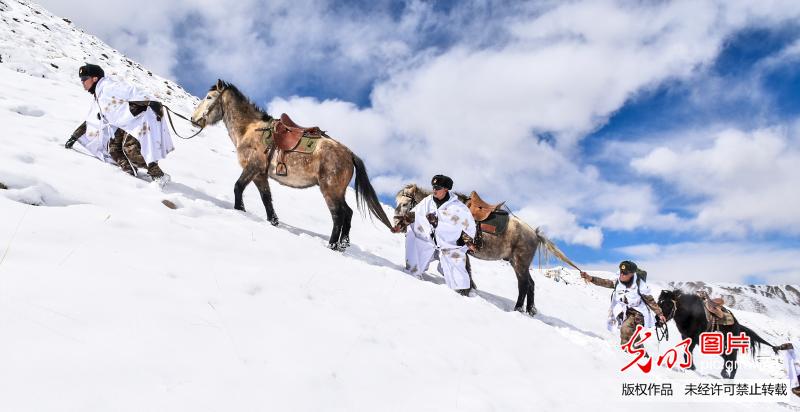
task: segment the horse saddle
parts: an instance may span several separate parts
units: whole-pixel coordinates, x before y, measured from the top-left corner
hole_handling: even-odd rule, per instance
[[[291,150],[297,147],[302,137],[307,136],[321,138],[324,132],[318,127],[303,127],[296,124],[287,114],[283,113],[278,121],[275,122],[273,136],[276,148],[283,150]]]
[[[724,307],[724,300],[721,298],[717,298],[711,299],[709,296],[703,299],[703,304],[705,311],[707,320],[709,324],[709,330],[717,330],[719,326],[729,326],[735,324],[735,319],[730,311]]]
[[[283,113],[279,119],[275,119],[271,128],[256,129],[264,133],[263,139],[269,153],[268,157],[271,161],[272,156],[276,154],[278,155],[275,173],[279,176],[286,176],[288,171],[285,161],[285,156],[287,152],[291,152],[312,153],[316,147],[317,140],[327,135],[318,127],[302,127],[295,123],[287,114]]]
[[[490,204],[486,202],[474,191],[472,191],[469,198],[467,205],[476,222],[481,222],[486,220],[492,212],[499,211],[505,202],[502,202],[498,204]]]

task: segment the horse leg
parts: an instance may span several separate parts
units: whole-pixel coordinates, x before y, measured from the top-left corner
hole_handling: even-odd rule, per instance
[[[723,368],[721,371],[721,376],[725,379],[734,379],[737,372],[738,368],[737,362],[738,350],[734,350],[729,354],[724,354],[720,355],[724,361]]]
[[[267,219],[273,226],[277,226],[279,222],[278,218],[274,210],[272,201],[271,192],[267,175],[266,173],[259,173],[254,177],[253,181],[260,192],[262,201],[266,210]]]
[[[329,195],[324,195],[325,199],[330,212],[333,223],[333,227],[329,241],[328,248],[335,250],[341,250],[339,247],[339,240],[341,236],[344,211],[342,204],[344,203],[343,199],[332,199]]]
[[[341,236],[342,222],[343,211],[340,205],[334,205],[333,207],[329,206],[329,208],[333,222],[333,226],[328,246],[330,249],[343,251],[339,247],[339,240]]]
[[[246,187],[253,179],[258,172],[258,169],[250,163],[243,170],[239,178],[236,182],[234,186],[234,195],[235,199],[234,204],[234,209],[238,210],[245,211],[242,196],[243,192]]]
[[[527,303],[525,310],[530,316],[534,316],[538,311],[535,306],[534,299],[534,290],[535,284],[530,274],[529,267],[533,258],[532,254],[519,254],[511,259],[511,263],[518,280],[518,299],[516,305],[515,310],[521,310],[526,298],[527,298]]]
[[[724,361],[723,368],[720,373],[724,379],[732,379],[735,377],[738,367],[737,363],[738,349],[733,350],[728,354],[725,353],[729,350],[727,343],[723,345],[723,353],[720,355]],[[738,325],[734,325],[729,327],[723,327],[720,332],[736,334],[742,330],[737,328]]]
[[[470,279],[470,289],[474,290],[478,290],[473,280],[472,273],[470,258],[469,254],[465,254],[466,262],[466,269]]]
[[[350,246],[350,241],[349,234],[351,227],[353,211],[343,199],[342,204],[342,214],[341,218],[342,224],[341,233],[338,244],[338,249],[343,250]]]
[[[517,258],[513,257],[510,261],[511,265],[515,272],[518,282],[518,298],[515,304],[514,311],[521,311],[527,295],[528,285],[528,280],[524,273],[518,270]]]
[[[691,338],[690,344],[688,348],[688,353],[693,355],[693,351],[696,345],[699,338],[699,336],[698,336]],[[695,370],[696,368],[694,361],[694,356],[692,362],[692,363],[689,367],[690,370]],[[688,359],[688,355],[684,353],[684,364]],[[682,340],[686,339],[688,336],[682,334]]]
[[[352,216],[352,210],[346,206],[345,195],[347,187],[350,178],[348,175],[347,180],[334,178],[326,179],[320,179],[319,186],[332,217],[333,225],[331,236],[329,240],[329,248],[342,251],[339,242],[342,237],[342,230],[345,216]]]
[[[526,269],[526,273],[528,281],[528,285],[527,296],[528,301],[526,309],[527,313],[531,316],[535,316],[538,311],[535,306],[534,300],[535,296],[535,283],[530,275],[530,271]]]

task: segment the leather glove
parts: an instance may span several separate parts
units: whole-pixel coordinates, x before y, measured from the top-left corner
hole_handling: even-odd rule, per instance
[[[436,214],[432,212],[428,214],[427,213],[426,217],[428,221],[433,228],[436,228],[438,225],[438,218]]]
[[[155,114],[158,121],[161,121],[162,118],[164,113],[163,112],[163,105],[161,102],[155,101],[150,101],[149,106],[153,111]]]
[[[67,149],[71,149],[76,141],[77,141],[77,138],[73,136],[74,137],[69,137],[71,138],[67,140],[64,146]]]

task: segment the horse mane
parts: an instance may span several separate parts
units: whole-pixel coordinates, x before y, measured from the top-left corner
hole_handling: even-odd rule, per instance
[[[226,81],[220,80],[220,82],[223,86],[222,90],[227,90],[234,94],[235,97],[249,105],[260,117],[260,120],[264,121],[268,121],[273,120],[272,116],[262,109],[248,97],[243,93],[234,85]],[[219,83],[215,83],[214,85],[210,87],[209,91],[219,90],[217,87]]]

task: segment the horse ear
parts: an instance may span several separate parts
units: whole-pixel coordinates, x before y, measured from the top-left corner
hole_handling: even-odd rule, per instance
[[[222,90],[220,89],[224,88],[224,82],[220,79],[219,78],[216,84],[216,88],[219,90]]]

